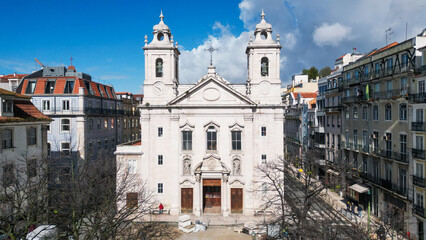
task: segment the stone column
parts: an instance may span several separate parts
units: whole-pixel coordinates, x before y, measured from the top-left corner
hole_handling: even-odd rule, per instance
[[[222,193],[222,214],[224,217],[228,217],[229,215],[228,197],[228,179],[229,175],[227,174],[223,174],[222,185],[223,186]]]
[[[170,214],[175,215],[179,215],[180,213],[180,205],[181,207],[180,198],[181,200],[180,193],[181,195],[179,184],[180,179],[181,171],[181,166],[179,156],[178,144],[171,144],[170,147],[169,151],[169,155],[170,159],[173,159],[174,163],[171,163],[175,165],[178,170],[173,173],[169,174],[174,174],[176,179],[179,179],[179,181],[176,181],[171,187],[170,185],[171,195],[171,209]],[[173,112],[170,116],[170,132],[172,135],[172,140],[173,138],[174,137],[179,136],[179,115]]]
[[[244,136],[243,149],[245,149],[245,153],[243,159],[241,163],[241,174],[243,178],[247,185],[245,187],[249,189],[253,187],[253,181],[256,177],[253,170],[260,161],[258,154],[255,149],[257,149],[254,139],[256,139],[254,135],[254,129],[255,125],[253,122],[254,118],[253,113],[246,112],[244,115]],[[251,198],[244,194],[243,197],[243,213],[249,215],[254,214],[255,202],[255,198]]]
[[[202,203],[201,202],[201,196],[202,192],[201,185],[201,177],[199,173],[195,174],[196,183],[194,186],[194,193],[193,197],[194,207],[194,215],[196,216],[200,216],[201,214]]]

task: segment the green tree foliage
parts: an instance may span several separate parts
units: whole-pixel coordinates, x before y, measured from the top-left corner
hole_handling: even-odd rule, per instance
[[[302,70],[302,74],[307,75],[308,75],[308,78],[311,79],[315,79],[318,75],[318,69],[315,67],[313,66],[309,69],[304,69]]]
[[[327,66],[323,68],[319,71],[319,76],[321,77],[328,76],[331,72],[331,68]]]

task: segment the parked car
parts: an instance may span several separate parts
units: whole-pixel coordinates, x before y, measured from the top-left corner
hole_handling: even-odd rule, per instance
[[[56,226],[54,225],[40,225],[31,232],[27,234],[26,239],[27,240],[44,240],[57,239],[58,237],[58,230]]]

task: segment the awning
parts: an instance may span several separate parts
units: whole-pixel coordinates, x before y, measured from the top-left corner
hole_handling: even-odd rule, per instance
[[[359,184],[355,184],[351,186],[350,185],[350,189],[351,189],[359,193],[364,193],[369,191],[369,188]]]
[[[341,174],[340,173],[332,170],[333,169],[328,169],[327,172],[328,173],[332,174],[337,176]]]

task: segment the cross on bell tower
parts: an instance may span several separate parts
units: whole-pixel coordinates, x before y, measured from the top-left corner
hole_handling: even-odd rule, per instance
[[[213,66],[212,61],[212,55],[214,51],[218,51],[218,49],[216,49],[211,46],[207,49],[205,50],[209,52],[210,52],[210,66]]]

